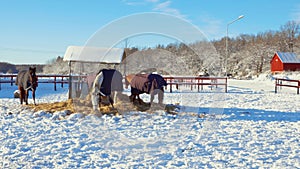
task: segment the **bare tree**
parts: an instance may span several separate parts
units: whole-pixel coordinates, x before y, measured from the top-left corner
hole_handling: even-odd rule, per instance
[[[281,26],[281,30],[284,40],[285,44],[291,53],[292,51],[293,53],[293,49],[295,42],[296,39],[299,35],[299,28],[300,30],[299,24],[294,21],[288,21],[285,25]]]

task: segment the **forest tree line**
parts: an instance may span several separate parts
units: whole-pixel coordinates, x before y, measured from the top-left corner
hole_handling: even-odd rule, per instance
[[[131,47],[126,50],[128,56],[133,55],[136,57],[144,56],[151,57],[151,55],[156,56],[160,55],[161,63],[169,63],[171,58],[165,55],[172,55],[173,59],[184,61],[184,66],[191,70],[188,75],[196,75],[203,70],[208,71],[209,74],[214,75],[220,75],[218,72],[229,74],[238,77],[249,77],[258,75],[262,73],[270,71],[270,62],[276,51],[287,52],[294,52],[299,55],[300,49],[300,38],[299,34],[300,28],[299,24],[295,21],[289,21],[281,26],[278,31],[271,30],[255,34],[257,35],[241,34],[235,38],[228,37],[228,57],[226,57],[226,37],[208,42],[201,41],[190,44],[176,43],[165,45],[158,44],[155,48],[148,48],[140,49],[136,47]],[[60,57],[44,68],[44,73],[56,73],[55,70],[60,70],[60,74],[68,73],[67,63],[63,63],[61,57]],[[183,72],[174,70],[177,68],[171,65],[164,65],[164,69],[167,70],[173,74],[179,74]],[[158,63],[158,67],[163,66]]]
[[[270,62],[276,51],[285,52],[294,52],[299,55],[300,49],[300,38],[299,34],[300,32],[300,28],[299,24],[295,21],[288,21],[286,24],[282,25],[278,31],[271,30],[263,32],[257,33],[256,35],[242,34],[236,37],[232,38],[228,37],[228,47],[227,70],[227,74],[230,74],[241,77],[258,75],[258,74],[270,71]],[[157,46],[156,49],[161,49],[168,50],[179,55],[180,56],[183,57],[195,54],[194,50],[202,46],[203,46],[203,42],[198,42],[191,44],[187,45],[183,44],[170,44],[166,46],[160,45]],[[226,37],[224,37],[219,40],[214,40],[210,42],[215,48],[217,52],[219,58],[215,58],[215,60],[220,60],[220,67],[224,73],[224,71],[226,56]],[[201,56],[198,62],[191,62],[192,65],[189,67],[198,67],[199,69],[194,71],[202,71],[202,68],[209,69],[207,66],[202,64],[205,63],[205,57],[203,60]],[[209,54],[205,54],[203,55],[209,56]]]

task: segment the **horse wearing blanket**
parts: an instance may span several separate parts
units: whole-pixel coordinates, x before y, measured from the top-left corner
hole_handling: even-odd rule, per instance
[[[141,100],[139,96],[139,94],[141,94],[145,93],[150,94],[150,103],[151,105],[154,99],[154,95],[158,94],[158,98],[159,104],[163,104],[164,88],[164,86],[167,86],[167,83],[161,75],[155,74],[129,74],[131,75],[127,75],[125,79],[126,88],[128,88],[129,84],[131,87],[131,94],[130,99],[133,103],[137,96],[137,100],[138,99],[140,104],[141,104]]]
[[[122,74],[118,71],[114,69],[102,69],[97,75],[92,86],[91,97],[93,108],[94,111],[98,111],[99,104],[101,103],[101,96],[108,96],[110,104],[114,107],[113,105],[116,100],[116,99],[118,92],[122,92],[123,91],[123,87],[122,78],[123,80]],[[115,99],[112,99],[111,95],[115,95],[112,97]]]

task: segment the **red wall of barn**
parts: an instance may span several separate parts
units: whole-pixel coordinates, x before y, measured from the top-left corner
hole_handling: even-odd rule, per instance
[[[296,63],[285,63],[284,66],[284,70],[286,70],[295,71],[300,70],[300,64]]]
[[[277,54],[275,54],[271,61],[271,70],[272,72],[279,71],[283,71],[284,69],[283,63],[282,62],[279,58]]]

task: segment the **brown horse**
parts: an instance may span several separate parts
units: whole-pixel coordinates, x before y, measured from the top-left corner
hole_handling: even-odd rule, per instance
[[[167,84],[163,77],[161,75],[155,74],[130,74],[125,77],[125,86],[127,89],[130,84],[131,88],[131,94],[130,99],[133,103],[137,98],[139,102],[141,105],[142,100],[140,99],[139,95],[145,93],[150,94],[151,98],[150,99],[150,103],[151,105],[154,99],[154,95],[158,94],[158,98],[159,104],[163,104],[164,86],[168,85]]]
[[[27,91],[31,90],[32,91],[32,95],[34,103],[36,106],[35,99],[35,92],[38,85],[37,81],[38,81],[36,74],[36,68],[34,67],[30,67],[29,70],[24,70],[19,72],[16,78],[15,84],[17,85],[20,93],[20,103],[23,104],[23,100],[28,106],[28,96],[29,92]]]
[[[141,94],[145,93],[144,91],[136,89],[138,88],[142,88],[140,87],[136,87],[138,86],[133,87],[133,85],[131,86],[131,84],[135,83],[134,82],[133,79],[139,79],[139,80],[144,82],[140,83],[141,85],[145,85],[142,83],[145,83],[147,80],[147,76],[149,75],[143,74],[145,75],[141,74],[130,74],[125,77],[125,88],[128,89],[129,84],[131,87],[131,94],[129,97],[131,102],[133,102],[137,99],[139,101],[140,105],[142,101],[140,97],[138,96]]]

